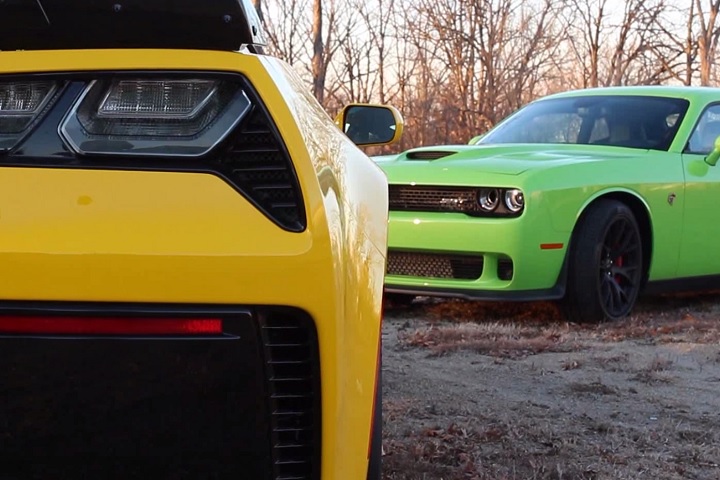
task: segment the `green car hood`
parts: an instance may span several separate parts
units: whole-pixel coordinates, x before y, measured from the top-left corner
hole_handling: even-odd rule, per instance
[[[518,175],[532,169],[548,168],[584,162],[592,162],[643,156],[647,154],[645,150],[589,145],[529,144],[523,145],[514,144],[510,145],[456,145],[423,147],[409,150],[400,154],[371,157],[386,173],[391,183],[413,182],[443,184],[464,184],[479,174]]]

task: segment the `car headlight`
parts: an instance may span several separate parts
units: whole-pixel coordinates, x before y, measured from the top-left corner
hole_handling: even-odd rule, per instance
[[[505,191],[504,200],[506,208],[510,211],[514,213],[520,212],[524,207],[524,195],[522,191],[518,189],[509,189]]]
[[[200,156],[205,154],[224,139],[250,110],[251,103],[238,84],[230,81],[192,78],[125,78],[110,80],[97,80],[90,83],[61,124],[60,133],[70,147],[79,154],[163,156]]]
[[[54,96],[58,86],[56,81],[38,81],[0,82],[0,151],[8,150],[14,146],[30,129]]]
[[[494,211],[500,203],[500,193],[498,189],[492,188],[485,188],[478,191],[478,203],[481,209],[482,210],[488,212]]]

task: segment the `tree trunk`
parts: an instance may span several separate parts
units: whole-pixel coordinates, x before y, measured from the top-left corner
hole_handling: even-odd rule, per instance
[[[707,15],[707,20],[701,4],[699,0],[695,0],[698,16],[700,23],[700,34],[698,38],[698,54],[700,61],[700,84],[704,86],[710,85],[711,77],[715,54],[718,36],[716,24],[717,17],[720,6],[720,0],[712,0],[709,5]]]
[[[314,0],[313,11],[313,23],[312,34],[313,52],[312,63],[313,93],[316,99],[322,104],[324,101],[325,79],[326,75],[326,67],[324,59],[323,26],[322,18],[323,14],[322,0]]]

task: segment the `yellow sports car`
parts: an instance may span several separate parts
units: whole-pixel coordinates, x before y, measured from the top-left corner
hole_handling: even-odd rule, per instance
[[[387,222],[387,186],[383,174],[333,123],[287,64],[262,54],[261,28],[250,2],[234,0],[0,0],[0,439],[0,479],[249,479],[298,480],[379,478],[379,340]],[[386,143],[402,131],[397,117]]]

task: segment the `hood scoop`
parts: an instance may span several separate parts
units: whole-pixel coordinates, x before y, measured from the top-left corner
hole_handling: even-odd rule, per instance
[[[408,152],[406,158],[409,160],[435,160],[459,153],[457,151],[437,150],[420,150],[418,151],[414,151]]]

